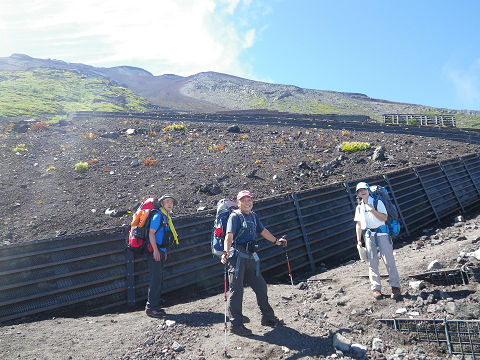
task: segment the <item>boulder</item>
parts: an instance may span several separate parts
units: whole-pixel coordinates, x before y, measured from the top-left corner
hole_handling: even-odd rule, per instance
[[[227,128],[228,133],[229,132],[234,133],[240,133],[240,127],[237,125],[233,125]]]
[[[203,184],[199,187],[199,191],[208,195],[217,195],[221,193],[222,193],[222,191],[219,185],[214,183],[209,183],[211,184]]]
[[[100,137],[112,139],[117,139],[119,137],[119,133],[115,132],[106,132],[102,134],[101,133]]]
[[[176,352],[180,352],[184,350],[184,347],[177,342],[175,342],[177,341],[173,342],[172,346],[172,350]]]
[[[443,267],[443,266],[438,260],[434,260],[428,265],[427,269],[430,270],[435,270],[442,269]]]
[[[409,283],[409,287],[413,289],[418,291],[425,288],[425,284],[424,281],[420,280],[416,281],[410,281]]]
[[[382,146],[380,146],[376,148],[372,156],[372,160],[377,161],[384,161],[386,160],[385,153],[385,148]]]
[[[383,350],[383,341],[379,338],[373,338],[372,343],[372,350],[380,352],[384,351]]]

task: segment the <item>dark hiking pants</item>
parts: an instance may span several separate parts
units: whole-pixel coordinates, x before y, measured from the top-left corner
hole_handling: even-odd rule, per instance
[[[242,326],[244,321],[243,320],[242,307],[244,287],[244,282],[248,283],[256,295],[257,302],[262,314],[262,318],[267,319],[274,319],[274,311],[268,302],[267,289],[267,285],[262,275],[257,273],[256,268],[256,263],[253,257],[243,257],[237,256],[229,258],[228,263],[228,269],[230,288],[230,296],[228,302],[228,307],[230,320],[232,327]],[[237,267],[238,260],[240,262]]]
[[[160,303],[163,284],[163,280],[165,257],[165,253],[160,250],[160,261],[155,261],[153,257],[153,253],[147,253],[147,259],[150,277],[148,292],[148,297],[146,305],[146,310],[158,310],[161,308]]]

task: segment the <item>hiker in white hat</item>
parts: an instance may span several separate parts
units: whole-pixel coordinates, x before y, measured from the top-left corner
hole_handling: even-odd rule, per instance
[[[393,248],[392,239],[385,224],[388,217],[386,208],[383,202],[379,199],[375,207],[374,199],[370,193],[370,186],[365,182],[359,182],[356,187],[356,193],[360,201],[355,210],[356,234],[357,244],[362,246],[362,234],[364,239],[367,252],[369,268],[369,277],[374,298],[378,300],[383,298],[381,291],[381,278],[379,268],[379,255],[383,259],[389,275],[389,283],[392,289],[390,296],[393,299],[398,299],[401,295],[399,277],[393,252]]]

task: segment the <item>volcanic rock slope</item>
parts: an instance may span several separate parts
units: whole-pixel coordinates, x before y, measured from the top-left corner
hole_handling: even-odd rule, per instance
[[[134,210],[143,197],[172,193],[178,198],[179,204],[175,209],[175,215],[183,215],[213,208],[220,198],[233,198],[240,189],[250,189],[257,199],[289,192],[294,192],[337,182],[352,181],[407,167],[456,157],[465,154],[480,151],[476,145],[433,138],[377,133],[279,126],[241,125],[232,129],[226,124],[208,122],[208,115],[203,116],[205,122],[187,123],[178,114],[178,121],[100,118],[62,122],[56,125],[32,122],[23,125],[5,122],[0,128],[1,157],[0,182],[2,197],[0,208],[2,214],[0,240],[2,244],[12,244],[66,234],[82,232],[128,224],[131,218],[128,210]],[[338,151],[338,145],[346,141],[363,141],[371,143],[373,147],[369,150],[347,153]],[[383,160],[372,160],[374,147],[384,147],[385,155]]]
[[[320,114],[365,115],[381,121],[383,114],[390,113],[415,114],[456,114],[458,123],[465,126],[467,121],[476,125],[480,116],[480,111],[454,110],[371,98],[364,94],[300,88],[299,86],[268,83],[215,72],[203,72],[186,77],[170,74],[155,76],[146,70],[130,66],[121,66],[109,68],[98,67],[52,59],[38,59],[22,54],[14,54],[9,57],[0,58],[0,72],[30,71],[34,69],[51,69],[72,72],[90,77],[102,78],[127,88],[148,100],[154,108],[167,110],[188,111],[199,113],[235,110],[265,109],[295,113]],[[56,72],[55,76],[62,76]]]

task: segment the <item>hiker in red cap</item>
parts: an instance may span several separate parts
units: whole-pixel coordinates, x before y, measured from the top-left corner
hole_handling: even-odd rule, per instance
[[[261,325],[274,327],[278,324],[284,323],[275,316],[273,309],[268,302],[266,282],[260,272],[260,263],[256,250],[258,246],[256,239],[258,233],[267,240],[278,246],[286,246],[288,241],[284,238],[278,239],[263,226],[257,214],[252,211],[253,205],[253,194],[247,190],[241,190],[237,196],[237,202],[238,210],[233,211],[228,219],[223,253],[221,261],[225,265],[228,261],[228,269],[230,289],[230,296],[228,302],[229,317],[231,322],[230,331],[235,334],[242,336],[248,336],[252,334],[251,330],[245,327],[242,312],[244,281],[246,280],[256,295],[258,304],[262,314]]]

